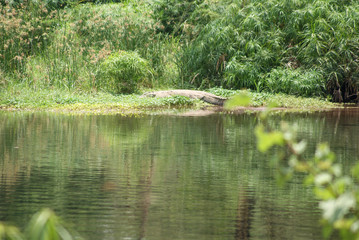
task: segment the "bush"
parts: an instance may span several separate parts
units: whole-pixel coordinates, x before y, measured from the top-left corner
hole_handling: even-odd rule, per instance
[[[152,70],[149,66],[148,61],[140,57],[140,55],[136,52],[132,52],[121,51],[112,54],[100,65],[97,77],[97,86],[101,89],[116,93],[131,93],[135,92],[138,88],[138,83],[148,84],[152,76]]]
[[[299,67],[304,71],[322,73],[328,89],[313,87],[331,93],[339,88],[343,94],[344,101],[348,101],[350,95],[357,94],[359,81],[359,63],[358,58],[359,40],[359,33],[357,29],[359,5],[358,1],[329,1],[325,0],[285,1],[275,0],[269,1],[249,0],[247,1],[235,1],[226,5],[222,15],[204,26],[196,38],[185,46],[178,58],[177,66],[181,69],[179,81],[196,87],[211,86],[221,86],[229,88],[247,88],[262,90],[265,79],[272,70],[286,66],[295,69]],[[324,92],[318,92],[320,96]]]
[[[203,1],[203,0],[160,0],[155,2],[154,17],[159,19],[164,27],[158,30],[165,33],[172,34],[177,34],[181,33],[181,28],[182,24],[186,22],[190,18],[191,14],[196,8],[199,3]]]
[[[311,97],[318,97],[322,95],[325,91],[325,82],[321,74],[314,70],[308,71],[302,71],[301,69],[281,68],[273,69],[266,76],[263,87],[268,91],[274,93],[283,93],[300,96]]]

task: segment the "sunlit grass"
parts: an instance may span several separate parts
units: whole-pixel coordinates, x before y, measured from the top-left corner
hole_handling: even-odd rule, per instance
[[[19,110],[42,111],[75,112],[80,113],[113,114],[119,113],[124,114],[128,113],[153,112],[169,109],[198,109],[211,106],[198,100],[180,96],[175,96],[163,98],[155,98],[141,97],[141,93],[126,95],[116,95],[104,92],[79,92],[63,89],[34,89],[19,85],[0,90],[0,108],[5,109]],[[245,90],[227,90],[220,88],[213,88],[206,91],[228,98],[244,92],[249,95],[252,100],[249,107],[260,107],[267,106],[271,103],[275,102],[277,107],[296,109],[327,109],[339,106],[322,99],[297,97],[283,94],[258,93]]]
[[[341,105],[333,103],[325,99],[321,98],[313,98],[299,97],[286,94],[276,94],[263,92],[259,93],[248,90],[229,90],[221,88],[212,88],[207,90],[208,92],[224,97],[230,98],[237,95],[245,93],[247,95],[251,98],[251,102],[250,107],[265,107],[269,105],[274,105],[279,108],[304,109],[313,109],[311,110],[320,109],[327,109],[341,107]]]
[[[197,100],[192,99],[180,96],[175,96],[163,98],[145,98],[141,97],[141,94],[121,95],[116,95],[104,92],[95,92],[91,93],[85,92],[78,92],[62,89],[37,89],[29,88],[25,86],[18,85],[0,91],[0,108],[5,109],[14,110],[47,111],[97,113],[107,114],[114,113],[126,113],[141,112],[153,110],[189,108],[199,108],[205,104]]]

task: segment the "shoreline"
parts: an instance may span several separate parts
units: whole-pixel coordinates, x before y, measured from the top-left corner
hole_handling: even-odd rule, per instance
[[[245,107],[237,107],[229,109],[222,106],[218,106],[207,103],[200,100],[178,95],[163,97],[143,97],[144,92],[153,91],[153,89],[145,89],[141,93],[128,95],[114,95],[109,93],[103,92],[88,93],[84,92],[79,93],[70,91],[56,89],[52,90],[47,89],[41,90],[22,89],[15,92],[8,90],[0,93],[0,111],[49,112],[80,115],[84,114],[107,115],[158,115],[162,114],[191,115],[198,115],[209,114],[209,112],[217,113],[236,114],[247,112],[254,112],[263,111],[275,103],[271,111],[300,112],[314,112],[342,108],[347,106],[340,104],[336,104],[323,99],[315,98],[307,98],[283,94],[259,93],[246,90],[227,90],[226,89],[206,89],[205,93],[214,94],[220,97],[229,99],[238,95],[247,95],[251,100],[250,104]]]

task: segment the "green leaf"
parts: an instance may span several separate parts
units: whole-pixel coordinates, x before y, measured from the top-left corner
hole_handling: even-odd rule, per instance
[[[358,180],[359,180],[359,163],[357,163],[352,170],[352,173],[354,177]]]
[[[323,236],[325,239],[329,239],[330,235],[332,234],[334,229],[333,229],[332,225],[327,223],[326,225],[325,223],[322,229]]]
[[[24,239],[23,236],[17,228],[13,226],[8,226],[2,223],[0,223],[0,239],[18,240],[22,240]]]
[[[326,173],[321,173],[315,176],[315,180],[314,181],[317,186],[322,186],[327,184],[331,182],[332,180],[332,175],[328,173],[324,172]]]
[[[223,106],[227,109],[232,109],[239,106],[249,106],[251,103],[251,97],[249,96],[245,93],[239,93],[241,94],[237,95],[225,102],[225,106]]]
[[[255,132],[257,139],[257,147],[259,151],[264,152],[268,151],[270,148],[276,145],[280,145],[280,146],[284,144],[284,140],[283,133],[279,131],[265,132],[263,126],[260,125],[256,127]]]
[[[335,197],[331,191],[326,188],[322,189],[324,188],[317,188],[319,187],[315,188],[314,190],[316,197],[322,200],[326,200],[333,199]]]
[[[352,185],[352,181],[350,177],[346,176],[342,177],[336,180],[333,185],[335,188],[337,193],[341,194],[345,192],[349,186],[350,187]]]
[[[354,208],[356,205],[356,201],[355,196],[351,193],[348,192],[341,195],[336,199],[332,199],[325,201],[320,202],[319,206],[323,211],[323,218],[327,220],[331,223],[333,223],[341,219],[348,213],[350,209]]]
[[[307,143],[306,145],[306,143],[303,139],[301,142],[293,144],[293,148],[294,150],[297,154],[301,154],[305,151]]]

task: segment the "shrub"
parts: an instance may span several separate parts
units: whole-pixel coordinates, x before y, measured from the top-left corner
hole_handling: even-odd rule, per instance
[[[220,86],[232,88],[248,88],[260,90],[264,87],[265,77],[274,69],[289,66],[294,69],[299,67],[305,71],[322,73],[327,85],[327,91],[341,90],[344,101],[349,101],[350,95],[357,94],[359,81],[359,63],[358,58],[359,40],[359,33],[357,29],[359,5],[358,1],[331,1],[323,0],[287,1],[273,0],[269,1],[249,0],[247,1],[234,1],[226,6],[222,15],[204,26],[196,38],[185,46],[178,58],[177,65],[181,69],[179,82],[185,81],[185,84],[197,87],[208,86]],[[312,89],[324,89],[315,87]]]
[[[284,93],[294,95],[309,97],[322,96],[325,91],[325,82],[322,76],[319,72],[312,70],[304,71],[300,69],[282,68],[273,69],[266,75],[263,88],[268,91],[274,93]]]
[[[191,14],[196,8],[199,3],[203,1],[203,0],[160,0],[155,2],[154,17],[159,19],[163,25],[163,29],[157,29],[165,33],[172,34],[177,34],[181,33],[181,28],[182,24],[186,22],[190,18]]]
[[[152,71],[149,65],[148,61],[140,57],[140,55],[136,52],[120,51],[112,54],[100,65],[97,78],[97,84],[99,88],[112,92],[117,93],[131,93],[135,92],[138,88],[138,83],[148,84],[150,79],[152,75]]]

